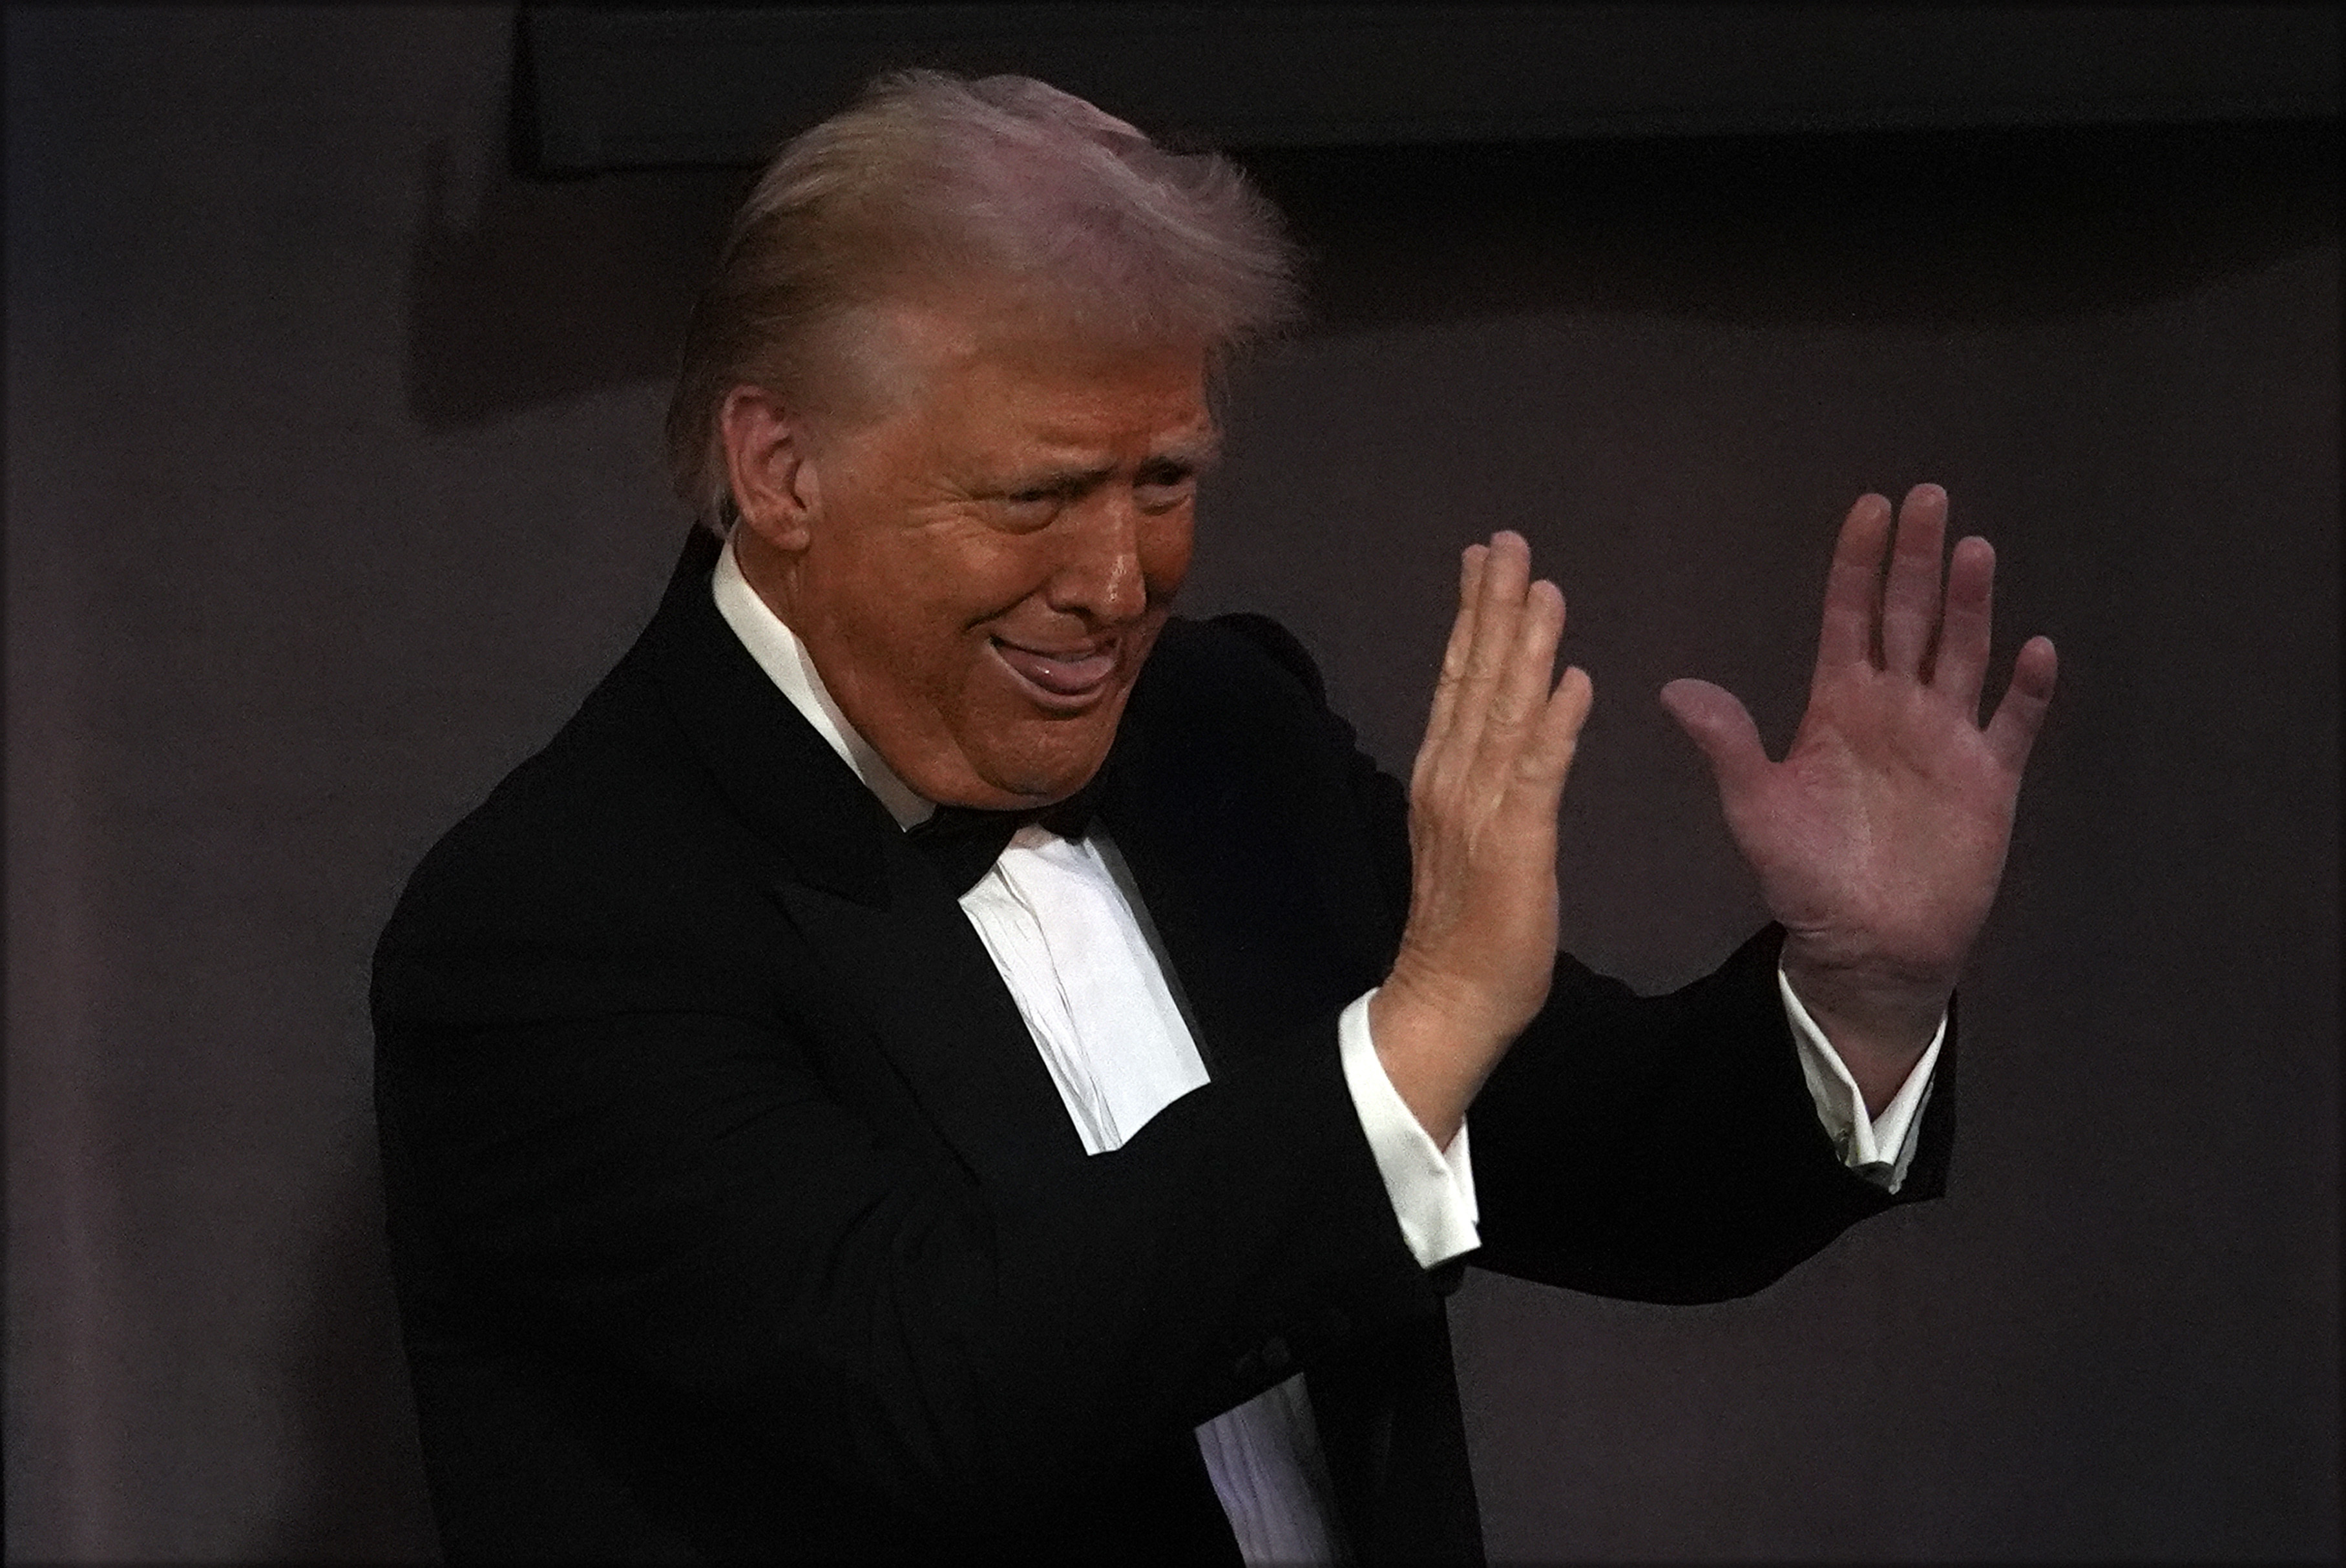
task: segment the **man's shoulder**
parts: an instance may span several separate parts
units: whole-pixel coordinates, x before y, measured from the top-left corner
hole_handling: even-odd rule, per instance
[[[1330,708],[1317,666],[1299,638],[1268,616],[1239,614],[1169,622],[1133,694],[1111,766],[1133,809],[1211,822],[1241,839],[1251,839],[1254,829],[1311,837],[1364,812],[1381,827],[1398,789],[1361,748],[1352,728]]]
[[[434,845],[413,880],[427,884],[475,862],[563,859],[582,841],[632,840],[630,829],[687,786],[689,779],[652,694],[625,662],[603,679],[552,738],[509,771]]]
[[[623,660],[545,746],[513,769],[427,851],[409,880],[376,952],[378,995],[398,1006],[415,1002],[427,991],[471,992],[462,979],[477,968],[512,979],[541,971],[584,996],[578,969],[652,971],[723,944],[758,893],[753,847],[640,667]],[[509,991],[517,1005],[527,986]]]
[[[1330,720],[1323,680],[1312,655],[1292,632],[1267,615],[1236,611],[1200,620],[1177,616],[1168,621],[1133,692],[1129,715],[1143,727],[1175,725],[1197,734],[1217,733],[1233,740],[1249,739],[1259,729],[1317,729]]]
[[[1260,685],[1271,675],[1273,667],[1315,702],[1325,704],[1324,682],[1313,656],[1295,634],[1277,619],[1259,612],[1239,611],[1219,614],[1203,621],[1178,618],[1168,624],[1167,637],[1178,651],[1177,657]],[[1274,679],[1273,686],[1284,686],[1286,681]]]
[[[830,759],[812,732],[788,736],[793,713],[721,620],[709,588],[717,545],[697,532],[688,543],[657,612],[624,656],[546,745],[514,769],[427,852],[411,878],[385,940],[507,940],[515,931],[577,936],[637,922],[688,933],[722,922],[737,911],[709,907],[725,896],[754,896],[772,861],[776,826],[833,799],[809,776]]]

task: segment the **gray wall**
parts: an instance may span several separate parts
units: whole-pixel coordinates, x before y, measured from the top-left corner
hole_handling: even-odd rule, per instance
[[[1999,657],[2040,629],[2061,644],[2064,684],[2026,790],[2007,889],[1966,989],[1962,1140],[1952,1196],[1868,1225],[1757,1299],[1698,1310],[1629,1308],[1474,1274],[1453,1308],[1491,1547],[1497,1556],[2320,1557],[2337,1552],[2338,258],[2333,135],[2237,131],[2010,142],[1288,154],[1259,164],[1320,255],[1320,325],[1234,388],[1230,462],[1213,487],[1191,606],[1270,608],[1306,636],[1372,750],[1400,767],[1413,748],[1457,545],[1502,524],[1524,529],[1573,599],[1573,649],[1600,694],[1566,809],[1567,942],[1646,987],[1699,973],[1757,918],[1697,758],[1652,701],[1664,679],[1700,673],[1744,694],[1773,741],[1790,730],[1832,525],[1856,492],[1938,479],[2004,561]],[[366,957],[402,880],[431,840],[563,718],[652,606],[681,528],[655,463],[665,356],[740,178],[674,174],[517,188],[500,171],[511,16],[502,10],[11,10],[6,14],[7,1520],[11,1559],[415,1558],[431,1548],[381,1248],[367,1095]]]

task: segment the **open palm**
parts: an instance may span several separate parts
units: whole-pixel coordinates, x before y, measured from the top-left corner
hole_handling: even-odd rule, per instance
[[[1860,1034],[1927,1038],[1990,907],[2002,873],[2022,771],[2052,694],[2057,660],[2049,639],[2034,637],[2017,654],[2010,684],[1984,728],[1976,721],[1989,654],[1994,553],[1984,538],[1967,537],[1955,545],[1942,596],[1941,560],[1948,503],[1943,490],[1926,484],[1909,492],[1893,525],[1888,500],[1868,494],[1847,514],[1831,565],[1809,706],[1785,758],[1770,761],[1744,705],[1717,685],[1684,678],[1664,687],[1661,700],[1710,760],[1731,835],[1757,874],[1767,908],[1787,929],[1785,972],[1812,1011],[1843,1019]]]

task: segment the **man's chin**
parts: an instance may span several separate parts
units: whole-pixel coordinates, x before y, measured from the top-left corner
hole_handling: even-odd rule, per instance
[[[1024,809],[1054,805],[1078,793],[1098,771],[1098,762],[1086,766],[1046,772],[1012,775],[994,785],[998,798],[986,803],[995,809]]]
[[[1105,761],[1114,728],[1108,725],[1107,736],[1097,744],[1075,748],[1051,747],[1046,752],[986,756],[977,759],[973,786],[991,795],[987,799],[959,802],[1014,810],[1053,804],[1072,796],[1089,783]]]
[[[994,797],[964,803],[1015,809],[1055,804],[1086,786],[1103,765],[1113,745],[1129,690],[1129,682],[1119,681],[1086,711],[1074,715],[1038,713],[1030,706],[1015,714],[992,716],[994,723],[977,716],[961,752],[966,763],[965,783]]]

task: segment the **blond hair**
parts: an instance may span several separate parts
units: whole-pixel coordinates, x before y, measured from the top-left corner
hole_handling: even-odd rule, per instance
[[[856,319],[879,304],[951,291],[1005,291],[1056,327],[1119,344],[1201,343],[1217,371],[1236,349],[1285,327],[1297,315],[1296,254],[1275,209],[1221,156],[1170,152],[1089,103],[1027,76],[998,76],[972,80],[919,69],[878,77],[852,106],[791,139],[767,169],[740,210],[689,323],[666,428],[675,486],[706,524],[722,531],[732,510],[719,411],[734,386],[760,384],[814,412],[850,418],[870,411],[880,370]]]

